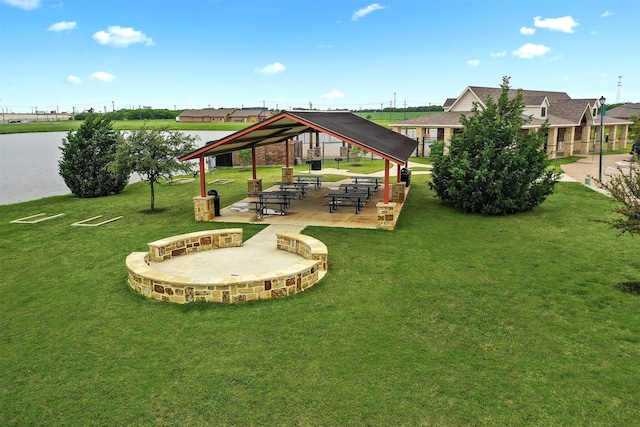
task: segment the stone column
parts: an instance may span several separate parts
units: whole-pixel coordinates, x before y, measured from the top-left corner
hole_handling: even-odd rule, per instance
[[[248,179],[247,181],[248,187],[247,185],[248,191],[249,192],[257,192],[262,191],[262,179]]]
[[[587,125],[583,127],[582,132],[582,138],[580,142],[580,154],[588,154],[589,152],[589,147],[591,140],[591,126]]]
[[[194,203],[195,221],[209,221],[213,220],[215,216],[214,203],[214,196],[206,196],[204,197],[198,196],[193,198]]]
[[[386,204],[382,202],[378,202],[376,206],[377,210],[377,228],[381,229],[392,230],[395,226],[396,219],[395,216],[395,211],[396,203],[392,202]]]
[[[426,157],[425,156],[424,149],[424,145],[423,141],[425,136],[425,128],[421,127],[416,127],[416,137],[418,141],[418,147],[417,152],[418,156]]]
[[[549,128],[547,140],[547,154],[548,158],[552,159],[554,158],[556,153],[557,147],[558,128]]]
[[[282,170],[282,179],[281,177],[282,182],[293,182],[293,168],[291,167],[283,167]]]
[[[617,138],[617,126],[613,125],[614,126],[609,126],[608,142],[607,145],[609,151],[613,151],[614,149],[614,145]]]
[[[405,199],[405,190],[406,186],[405,183],[401,182],[399,183],[393,183],[392,186],[391,191],[392,189],[391,200],[392,202],[403,203]]]
[[[621,129],[619,137],[619,149],[625,149],[627,148],[628,136],[628,132],[629,126],[627,125],[621,125]]]
[[[451,144],[451,139],[453,135],[453,129],[451,128],[445,127],[444,130],[444,153],[445,155],[449,153],[449,148]]]
[[[340,157],[344,159],[346,159],[348,155],[348,151],[349,147],[347,146],[341,146],[340,149]]]
[[[563,156],[572,156],[574,151],[575,129],[575,127],[569,127],[566,129],[565,138],[565,145],[564,149]]]

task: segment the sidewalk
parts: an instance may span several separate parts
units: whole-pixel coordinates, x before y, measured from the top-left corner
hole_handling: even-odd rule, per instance
[[[579,182],[584,184],[586,178],[591,177],[593,184],[593,178],[598,178],[599,161],[600,163],[599,155],[591,154],[573,163],[561,165],[564,172],[562,181],[572,181]],[[629,154],[624,154],[606,155],[602,155],[603,175],[603,181],[607,181],[610,176],[618,173],[616,166],[622,167],[623,169],[628,168],[631,157]]]

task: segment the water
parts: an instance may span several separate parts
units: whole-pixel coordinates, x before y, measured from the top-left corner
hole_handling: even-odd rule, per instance
[[[52,196],[70,194],[69,190],[58,172],[58,162],[61,158],[60,146],[67,132],[48,132],[44,133],[35,133],[0,135],[0,204],[4,205],[43,198]],[[189,131],[184,133],[194,136],[199,136],[200,140],[196,144],[201,147],[205,142],[221,138],[232,133],[225,131]],[[139,176],[133,176],[130,182],[139,181]]]

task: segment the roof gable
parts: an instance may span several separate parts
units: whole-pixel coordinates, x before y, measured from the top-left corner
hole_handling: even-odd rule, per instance
[[[282,111],[281,113],[198,149],[180,158],[180,162],[204,156],[211,156],[243,149],[273,144],[285,141],[303,133],[317,131],[325,133],[345,142],[362,148],[386,159],[399,163],[405,163],[417,145],[417,141],[383,127],[349,112],[289,111]]]

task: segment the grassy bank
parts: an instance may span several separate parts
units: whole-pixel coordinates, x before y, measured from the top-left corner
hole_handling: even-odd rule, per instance
[[[40,132],[66,132],[78,129],[83,122],[77,121],[38,122],[11,124],[0,124],[0,134]],[[254,123],[189,123],[177,122],[174,120],[150,120],[146,122],[149,128],[154,128],[167,127],[173,130],[203,130],[226,131],[236,131],[244,128]],[[146,121],[134,121],[126,120],[124,121],[113,121],[113,128],[117,130],[135,130],[140,128]]]
[[[285,425],[635,425],[640,417],[640,296],[621,292],[618,284],[639,279],[638,240],[617,235],[597,220],[611,215],[612,201],[575,183],[562,183],[544,204],[528,214],[493,218],[462,214],[441,205],[428,189],[423,176],[414,176],[412,189],[395,232],[311,227],[304,230],[328,246],[330,269],[323,281],[304,293],[284,299],[232,306],[210,305],[177,306],[148,300],[128,290],[124,260],[131,251],[145,251],[147,242],[179,233],[233,226],[194,222],[192,197],[199,193],[198,182],[161,186],[156,192],[157,213],[148,213],[149,188],[143,183],[131,184],[121,195],[81,200],[67,195],[0,207],[0,370],[0,425]],[[243,198],[250,171],[218,170],[213,177],[235,180],[218,188],[223,206]],[[125,216],[121,220],[96,228],[72,227],[68,224],[94,215]],[[64,217],[34,225],[10,224],[10,220],[39,213],[65,213]],[[280,168],[262,168],[257,174],[267,182],[279,180]],[[241,224],[247,239],[263,227]]]

